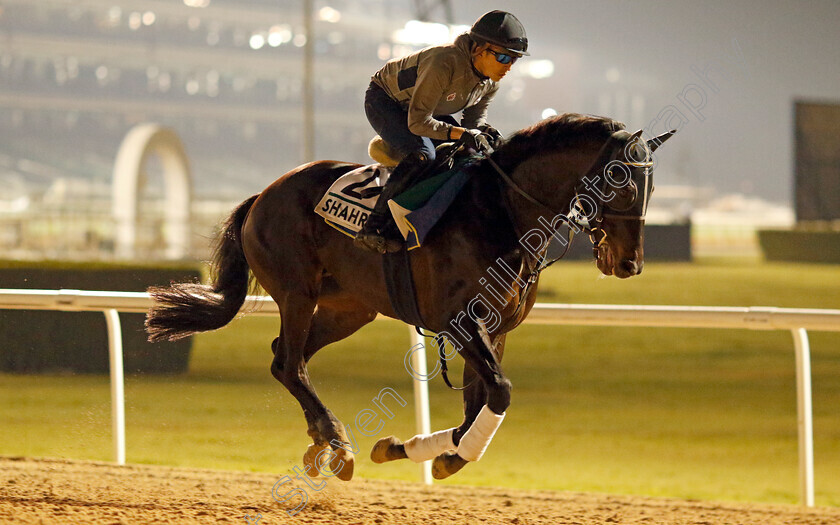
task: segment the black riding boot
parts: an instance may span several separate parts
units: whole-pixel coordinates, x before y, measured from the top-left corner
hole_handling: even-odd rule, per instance
[[[424,172],[429,164],[428,158],[423,154],[416,152],[412,152],[401,161],[394,169],[376,203],[372,212],[354,239],[354,244],[358,247],[378,253],[397,252],[402,246],[404,241],[396,227],[390,219],[388,201],[411,187],[420,174]]]

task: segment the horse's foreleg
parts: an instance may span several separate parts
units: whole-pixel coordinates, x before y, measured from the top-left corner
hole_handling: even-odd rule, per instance
[[[456,429],[454,427],[449,429],[436,432],[432,434],[424,434],[416,435],[404,443],[393,436],[380,439],[374,446],[371,452],[371,458],[374,462],[379,463],[401,459],[410,459],[417,463],[430,460],[447,451],[454,451],[456,447],[453,441],[453,436]]]
[[[421,463],[434,458],[448,451],[453,451],[457,448],[454,439],[456,429],[455,427],[429,434],[419,434],[404,442],[393,436],[389,436],[378,440],[371,451],[370,458],[376,463],[382,463],[402,459],[409,459],[416,463]]]
[[[371,452],[371,459],[377,463],[407,458],[418,463],[436,458],[441,454],[454,452],[460,439],[469,428],[486,400],[486,395],[482,381],[477,376],[469,366],[465,366],[463,373],[463,384],[468,386],[463,390],[465,413],[465,420],[459,427],[455,427],[429,434],[416,435],[404,443],[393,436],[380,439],[375,445]]]
[[[418,463],[436,458],[441,455],[447,454],[450,472],[455,472],[464,466],[467,462],[455,454],[462,436],[467,432],[487,401],[487,393],[482,381],[471,367],[465,365],[463,373],[463,384],[467,387],[463,390],[464,406],[464,421],[457,427],[428,434],[416,435],[404,443],[392,435],[381,439],[376,443],[371,452],[371,458],[374,462],[379,463],[401,459],[409,459]],[[496,350],[496,357],[500,362],[504,349],[505,335],[501,335]]]
[[[482,408],[487,402],[487,391],[482,380],[471,367],[465,365],[463,373],[463,384],[469,386],[463,390],[464,410],[464,421],[456,428],[454,439],[455,444],[459,444],[461,439],[472,425]],[[504,352],[504,348],[506,337],[506,333],[498,337],[495,353],[496,360],[500,363]]]
[[[464,381],[470,381],[476,376],[481,380],[466,390],[464,394],[465,410],[465,420],[455,431],[454,440],[458,446],[456,452],[445,452],[436,457],[433,463],[433,476],[437,479],[443,479],[457,472],[470,461],[478,461],[483,455],[504,417],[505,411],[510,403],[510,382],[503,374],[500,363],[504,345],[504,335],[499,341],[496,357],[480,340],[474,336],[470,344],[464,344],[461,353],[465,359]]]

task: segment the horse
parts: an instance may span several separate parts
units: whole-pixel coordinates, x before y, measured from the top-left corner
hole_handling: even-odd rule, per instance
[[[444,336],[443,344],[464,358],[463,383],[464,419],[458,426],[402,441],[393,436],[378,440],[370,455],[375,463],[408,458],[417,462],[433,459],[434,478],[446,478],[483,455],[511,402],[511,384],[501,366],[506,334],[524,320],[535,302],[540,270],[546,266],[547,241],[564,227],[589,234],[597,267],[604,275],[626,278],[643,272],[643,231],[646,208],[652,189],[652,152],[675,131],[647,140],[625,130],[623,124],[608,118],[570,113],[546,119],[519,131],[474,166],[475,172],[419,248],[408,253],[415,281],[417,305],[426,329]],[[379,315],[398,318],[388,296],[380,255],[354,248],[352,239],[333,228],[312,211],[335,179],[360,165],[338,161],[316,161],[285,173],[260,193],[240,203],[223,225],[215,247],[210,284],[182,283],[148,289],[156,304],[147,314],[146,327],[150,341],[171,340],[222,327],[235,317],[256,282],[277,302],[281,318],[280,334],[272,343],[271,373],[300,403],[312,441],[303,457],[308,475],[336,475],[345,482],[352,479],[355,455],[343,425],[320,400],[310,381],[306,365],[318,350],[351,335]]]

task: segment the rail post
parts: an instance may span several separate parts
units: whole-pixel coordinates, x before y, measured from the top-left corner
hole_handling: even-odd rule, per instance
[[[415,426],[420,434],[431,434],[428,386],[428,380],[422,380],[414,377],[413,381],[414,385],[415,415]],[[425,350],[425,344],[423,339],[413,326],[409,326],[411,342],[411,348],[413,348],[418,344],[424,345],[423,350],[412,352],[411,357],[411,365],[414,372],[420,377],[427,377],[427,366]],[[421,470],[423,483],[427,485],[432,485],[432,460],[421,462]]]
[[[807,331],[803,328],[791,329],[795,345],[796,365],[798,436],[799,448],[800,494],[801,504],[812,508],[815,503],[813,424],[810,354],[809,341]]]
[[[115,460],[119,465],[124,465],[126,461],[124,390],[124,378],[123,349],[121,333],[121,325],[118,311],[114,309],[108,309],[103,311],[106,321],[108,333],[111,394],[111,405],[113,440]]]

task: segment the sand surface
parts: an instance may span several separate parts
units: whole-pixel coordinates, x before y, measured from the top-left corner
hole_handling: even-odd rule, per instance
[[[840,525],[840,508],[805,509],[797,506],[723,503],[579,493],[445,486],[428,487],[418,483],[357,479],[347,483],[332,478],[318,491],[295,479],[277,487],[275,493],[280,499],[295,487],[307,493],[308,502],[293,518],[285,512],[301,502],[301,496],[293,496],[284,505],[272,498],[272,489],[282,475],[139,465],[118,466],[110,463],[71,460],[0,457],[0,524],[83,524],[206,523],[275,524],[284,523],[317,524],[566,524],[673,524]]]

